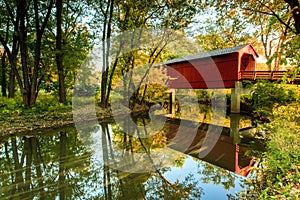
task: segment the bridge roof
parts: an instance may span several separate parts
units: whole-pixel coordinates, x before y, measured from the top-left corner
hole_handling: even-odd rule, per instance
[[[257,58],[258,57],[259,57],[257,53],[254,49],[251,44],[246,44],[242,45],[236,46],[230,48],[226,48],[217,50],[214,50],[209,52],[205,52],[198,54],[189,56],[181,57],[183,58],[178,58],[167,61],[161,64],[169,65],[167,64],[170,64],[177,63],[187,61],[199,59],[211,57],[224,55],[234,53],[236,53],[240,51],[244,48],[248,46],[250,46],[253,50]]]

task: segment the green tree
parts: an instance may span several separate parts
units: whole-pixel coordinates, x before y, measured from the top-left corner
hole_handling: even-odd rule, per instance
[[[6,71],[9,73],[9,80],[8,89],[9,93],[8,96],[9,98],[13,98],[15,94],[15,71],[13,67],[11,66],[16,66],[17,64],[17,57],[19,50],[18,39],[19,41],[18,36],[19,26],[18,17],[14,17],[16,16],[16,11],[11,10],[10,6],[11,6],[8,1],[3,1],[5,2],[1,2],[1,10],[2,18],[6,20],[1,21],[1,28],[0,41],[3,47],[4,51],[7,55],[11,67],[4,70],[3,69],[2,73]],[[7,44],[9,44],[10,49],[9,49]],[[11,26],[13,26],[12,30]],[[4,74],[3,77],[5,76]]]
[[[220,19],[216,20],[215,16],[205,20],[204,25],[200,27],[195,38],[201,49],[205,51],[210,51],[225,48],[231,47],[253,42],[253,36],[247,33],[245,24],[241,22],[239,18],[227,19],[223,21]],[[213,16],[216,14],[206,12],[206,14]]]
[[[0,40],[6,51],[12,68],[16,76],[18,84],[20,88],[23,99],[24,108],[30,108],[35,102],[38,95],[40,78],[39,74],[40,70],[41,52],[41,48],[42,38],[53,7],[53,0],[49,2],[39,2],[35,0],[32,2],[28,2],[24,0],[11,2],[5,1],[6,8],[11,21],[14,25],[14,44],[20,47],[21,70],[19,70],[16,61],[18,53],[18,48],[16,47],[11,50],[7,41],[0,35]],[[28,55],[34,55],[31,57]]]
[[[51,16],[44,35],[42,49],[43,53],[41,74],[43,77],[42,88],[49,92],[52,91],[57,92],[60,102],[63,102],[61,97],[66,95],[69,89],[73,89],[76,73],[77,71],[87,56],[89,50],[91,45],[91,35],[86,25],[81,20],[89,13],[82,11],[87,10],[85,2],[69,1],[64,1],[62,5],[61,33],[61,43],[59,48],[60,50],[57,49],[57,31],[55,27],[57,26],[57,19],[55,15]],[[58,69],[58,65],[57,60],[59,56],[59,62],[62,66]],[[60,93],[64,90],[63,94]]]
[[[63,65],[62,48],[62,19],[63,1],[61,0],[56,0],[56,61],[58,74],[59,86],[59,100],[61,103],[65,103],[66,101],[66,91],[65,84],[64,69]]]
[[[56,36],[56,62],[58,79],[59,99],[61,103],[66,103],[66,89],[69,85],[69,89],[73,85],[69,83],[74,81],[74,71],[79,67],[82,62],[82,57],[85,57],[89,48],[89,35],[88,31],[85,26],[81,24],[83,19],[89,12],[84,12],[87,8],[85,2],[75,1],[67,1],[57,0],[56,3]],[[73,75],[73,79],[68,78]],[[82,53],[80,56],[80,50]]]
[[[139,43],[141,38],[139,35],[145,34],[141,31],[148,28],[161,28],[179,30],[187,26],[191,21],[196,12],[196,5],[195,1],[190,2],[178,0],[174,1],[120,1],[110,0],[106,1],[105,0],[98,2],[92,2],[95,9],[95,16],[94,18],[97,24],[93,24],[103,33],[101,37],[103,54],[103,60],[101,84],[101,107],[108,107],[112,81],[119,61],[120,55],[127,45],[120,41],[115,48],[115,58],[110,64],[109,60],[109,56],[112,51],[113,44],[111,42],[112,37],[127,31],[131,31],[135,29],[140,29],[132,35],[136,34],[135,42]],[[147,49],[146,51],[150,52],[150,58],[148,64],[152,65],[156,60],[156,59],[162,51],[161,47],[156,49],[154,45],[151,50]],[[132,61],[137,58],[132,58],[133,55],[128,57],[129,53],[126,58]],[[135,48],[139,48],[136,45]]]

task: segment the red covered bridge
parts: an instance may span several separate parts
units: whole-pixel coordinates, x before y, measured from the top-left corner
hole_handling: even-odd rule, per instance
[[[168,61],[162,64],[167,65],[168,73],[171,79],[168,87],[177,89],[184,88],[200,89],[215,88],[235,88],[235,82],[241,80],[255,80],[260,79],[277,80],[283,77],[285,71],[256,71],[256,62],[258,55],[251,44],[244,45],[203,53],[197,55],[189,56]],[[296,81],[300,80],[300,74],[295,79]]]

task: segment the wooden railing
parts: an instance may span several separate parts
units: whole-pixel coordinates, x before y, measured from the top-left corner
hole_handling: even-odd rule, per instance
[[[278,80],[284,77],[286,71],[242,71],[240,75],[240,78],[243,80],[255,80],[259,79],[270,80]],[[291,79],[294,81],[300,81],[300,74],[298,74],[295,78]],[[288,76],[289,79],[292,76]]]

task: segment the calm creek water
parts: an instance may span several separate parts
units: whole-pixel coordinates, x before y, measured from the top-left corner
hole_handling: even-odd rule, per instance
[[[83,124],[81,130],[77,131],[75,127],[69,126],[54,130],[38,131],[16,136],[6,137],[0,137],[0,199],[127,199],[228,199],[244,189],[245,172],[240,169],[248,165],[251,159],[245,155],[247,147],[233,131],[232,127],[209,126],[203,123],[200,127],[196,126],[196,135],[191,135],[195,128],[194,124],[187,121],[172,120],[168,119],[161,130],[154,134],[146,128],[138,130],[130,127],[125,131],[121,126],[113,121],[96,125]],[[216,143],[205,157],[200,156],[200,149],[208,131],[220,131],[221,135],[217,138]],[[140,118],[134,121],[138,124],[147,124],[149,119]],[[249,121],[238,120],[240,124],[239,127],[246,126]],[[180,131],[186,134],[175,134]]]

